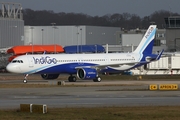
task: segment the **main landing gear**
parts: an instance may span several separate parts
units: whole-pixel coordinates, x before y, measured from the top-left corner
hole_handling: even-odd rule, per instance
[[[68,79],[69,82],[76,82],[77,79],[76,76],[70,75]],[[95,82],[101,82],[101,80],[102,80],[100,76],[98,76],[94,79],[92,80]]]
[[[74,76],[70,75],[68,79],[69,82],[76,82],[77,79],[76,76]]]
[[[92,80],[95,82],[101,82],[101,80],[102,80],[100,76],[98,76],[94,79]]]

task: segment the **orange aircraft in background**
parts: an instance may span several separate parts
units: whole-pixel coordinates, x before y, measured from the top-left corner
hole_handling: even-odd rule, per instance
[[[26,54],[38,54],[43,53],[41,54],[46,53],[63,53],[64,51],[63,47],[59,45],[55,45],[57,44],[53,45],[29,45],[15,46],[7,50],[7,53],[10,54],[12,53],[13,54],[10,58],[9,56],[9,62],[10,62],[15,58],[18,56]]]

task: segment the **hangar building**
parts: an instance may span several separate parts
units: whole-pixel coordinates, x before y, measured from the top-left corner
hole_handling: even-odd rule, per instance
[[[1,3],[0,18],[0,49],[2,48],[9,47],[17,45],[23,45],[24,43],[24,23],[22,13],[22,9],[21,4],[17,3]]]
[[[106,44],[110,44],[115,45],[113,44],[118,44],[118,41],[116,41],[116,32],[120,30],[120,28],[116,27],[109,27],[91,26],[55,26],[55,23],[50,23],[53,25],[51,26],[25,26],[25,45],[34,44],[46,45],[49,44],[58,44],[63,46],[74,45],[83,45],[102,44],[100,45]]]

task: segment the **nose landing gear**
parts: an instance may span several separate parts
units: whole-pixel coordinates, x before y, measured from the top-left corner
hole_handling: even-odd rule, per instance
[[[28,75],[27,73],[24,78],[23,83],[27,83],[27,79]]]

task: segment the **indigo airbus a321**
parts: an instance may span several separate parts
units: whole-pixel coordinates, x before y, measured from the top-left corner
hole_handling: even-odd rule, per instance
[[[56,79],[61,74],[70,74],[69,79],[68,77],[69,82],[75,82],[77,79],[77,77],[84,80],[91,79],[95,82],[100,82],[102,78],[98,75],[101,73],[108,72],[113,73],[125,71],[147,64],[153,61],[159,60],[163,52],[163,50],[158,54],[152,54],[152,52],[154,41],[156,30],[156,25],[150,25],[148,29],[142,39],[136,50],[131,53],[108,53],[86,54],[34,54],[30,54],[24,55],[17,57],[10,62],[6,67],[7,71],[14,73],[29,74],[41,74],[42,78],[45,79]],[[26,84],[27,80],[26,77],[25,77],[24,81]]]

